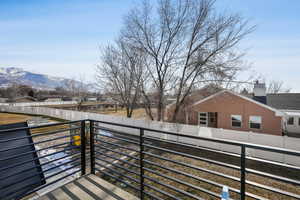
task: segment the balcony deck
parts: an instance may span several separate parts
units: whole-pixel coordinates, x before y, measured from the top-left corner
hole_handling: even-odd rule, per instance
[[[53,191],[46,194],[38,198],[40,200],[90,200],[94,199],[99,200],[138,200],[138,198],[102,179],[95,175],[91,174],[84,176],[58,188]]]
[[[220,199],[222,189],[226,186],[232,199],[255,199],[259,200],[272,199],[300,199],[300,166],[289,164],[291,159],[299,161],[300,151],[213,138],[127,125],[122,125],[112,122],[89,120],[81,120],[27,127],[29,126],[23,124],[19,128],[13,127],[0,127],[0,199],[32,200],[41,199],[53,200],[108,199],[126,200],[149,199]],[[110,183],[93,174],[97,173],[108,178]],[[277,154],[289,159],[287,163],[278,158]],[[126,186],[131,194],[124,191],[122,186]],[[231,147],[228,151],[223,150],[223,147]],[[29,155],[33,155],[32,158],[25,158]],[[20,131],[24,135],[18,135]],[[87,171],[92,174],[86,175]]]

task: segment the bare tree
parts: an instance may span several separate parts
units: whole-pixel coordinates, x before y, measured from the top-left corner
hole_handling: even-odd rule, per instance
[[[288,88],[284,87],[284,83],[283,81],[271,80],[267,85],[267,93],[289,93],[291,89],[292,88]]]
[[[132,10],[125,20],[125,27],[122,31],[123,37],[137,48],[142,50],[148,54],[150,60],[147,68],[158,93],[156,106],[157,110],[157,120],[163,120],[164,106],[164,97],[167,91],[175,90],[176,100],[173,121],[175,121],[179,110],[188,95],[197,82],[214,79],[231,80],[233,75],[242,68],[238,65],[243,55],[237,51],[236,47],[243,38],[254,29],[248,26],[248,22],[238,15],[229,15],[217,12],[214,6],[215,0],[160,0],[158,4],[157,14],[147,1],[144,1],[143,5]]]
[[[85,77],[82,75],[81,74],[77,82],[76,89],[76,93],[78,98],[77,99],[77,109],[80,110],[82,109],[82,106],[85,101],[90,94],[89,89],[89,87],[85,80]]]
[[[82,108],[82,106],[85,100],[89,95],[90,94],[88,86],[83,75],[80,75],[79,79],[77,80],[73,79],[69,79],[65,84],[64,88],[69,94],[69,96],[74,97],[75,97],[77,104],[77,110],[81,110]]]
[[[97,73],[96,77],[100,85],[104,86],[106,91],[116,95],[115,98],[118,102],[126,108],[127,117],[131,117],[134,109],[139,101],[141,94],[141,83],[143,80],[143,75],[144,57],[143,52],[132,46],[121,39],[118,39],[115,46],[110,45],[105,48],[102,57],[102,64],[97,67]]]

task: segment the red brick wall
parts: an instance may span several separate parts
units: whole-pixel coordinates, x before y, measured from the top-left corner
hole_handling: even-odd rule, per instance
[[[194,124],[195,126],[198,122],[198,112],[218,112],[218,122],[217,127],[220,128],[247,131],[266,133],[274,135],[282,135],[281,118],[276,116],[274,112],[255,103],[244,99],[238,96],[232,94],[228,92],[225,92],[217,96],[199,104],[195,105],[191,107],[191,111],[189,115],[189,124]],[[257,116],[261,116],[262,120],[261,129],[249,129],[249,116],[252,115]],[[242,115],[242,128],[236,128],[231,126],[231,115]]]

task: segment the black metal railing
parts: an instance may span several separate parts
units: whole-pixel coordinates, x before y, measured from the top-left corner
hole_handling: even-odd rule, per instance
[[[0,192],[0,199],[19,199],[56,183],[66,180],[67,177],[73,176],[81,172],[84,174],[86,165],[82,163],[85,161],[84,146],[84,137],[79,137],[82,139],[74,139],[73,137],[80,136],[80,128],[82,130],[85,121],[73,121],[71,122],[67,122],[50,124],[38,126],[24,127],[0,130],[0,146],[4,147],[0,149],[1,158],[0,156],[0,181],[1,185]],[[10,134],[17,131],[29,131],[32,133],[25,136],[3,139],[4,134]],[[18,145],[18,142],[25,139],[29,139],[30,143],[22,145]],[[29,159],[22,159],[30,154],[37,155]],[[73,145],[74,142],[78,142],[82,140],[81,144],[79,146]],[[10,156],[16,152],[21,152],[26,148],[25,152]],[[31,151],[27,151],[26,147],[33,147]],[[83,129],[81,133],[85,133]],[[40,178],[33,179],[38,176]],[[33,169],[40,169],[36,171]],[[30,183],[27,182],[31,179]],[[34,162],[34,164],[29,164]]]
[[[31,135],[33,142],[29,145],[34,145],[38,157],[30,160],[25,160],[5,166],[0,165],[0,173],[8,169],[23,166],[34,160],[39,160],[42,171],[25,177],[17,182],[25,181],[29,178],[38,174],[43,174],[43,184],[21,193],[16,194],[13,190],[2,199],[19,199],[56,183],[64,181],[69,177],[74,178],[89,173],[96,174],[110,182],[137,196],[141,199],[220,199],[223,187],[228,187],[230,199],[300,199],[300,167],[265,159],[251,157],[247,152],[252,149],[274,154],[282,154],[288,156],[292,156],[296,159],[300,159],[300,152],[285,149],[225,140],[194,136],[136,126],[124,125],[116,123],[92,120],[83,120],[29,127],[0,130],[0,135],[19,130],[31,130]],[[213,148],[213,144],[226,145],[239,150],[235,154]],[[10,179],[31,169],[25,168],[16,172],[16,173],[1,175],[1,182]],[[0,157],[0,163],[20,157],[33,152],[25,152],[4,158]],[[0,145],[24,138],[24,137],[13,138],[2,140],[0,136]],[[0,150],[0,152],[13,151],[24,146],[12,146]],[[0,189],[1,193],[10,187],[14,187],[11,182]],[[199,145],[202,140],[212,145],[205,145],[206,147]],[[29,185],[24,185],[22,189],[32,187]],[[54,157],[63,154],[63,156]]]
[[[94,170],[116,184],[118,184],[142,199],[220,199],[223,186],[229,187],[230,199],[300,199],[300,167],[273,161],[255,158],[251,157],[247,155],[247,150],[252,149],[264,151],[269,153],[280,154],[295,156],[295,159],[300,159],[300,152],[296,151],[273,147],[236,142],[227,140],[216,139],[180,134],[172,132],[151,129],[108,122],[91,120],[91,125],[94,132],[95,142],[91,148],[95,148],[95,155],[91,157],[91,163],[96,165]],[[222,145],[230,145],[240,149],[240,153],[230,153],[212,148],[205,148],[191,143],[197,143],[197,141],[205,141]],[[173,140],[162,138],[165,135],[174,136]],[[195,141],[188,143],[184,143],[184,138]]]

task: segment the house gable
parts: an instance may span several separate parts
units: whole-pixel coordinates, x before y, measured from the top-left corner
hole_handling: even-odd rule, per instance
[[[217,117],[217,128],[231,129],[236,130],[245,131],[249,131],[265,133],[276,135],[282,135],[282,115],[283,113],[275,109],[238,94],[226,90],[221,92],[217,93],[197,102],[190,107],[189,122],[191,124],[198,124],[199,113],[203,112],[212,113],[216,113]],[[262,119],[261,126],[258,130],[250,127],[250,117],[258,116]],[[232,115],[237,115],[241,116],[241,121],[242,123],[241,127],[236,127],[232,126]]]
[[[237,96],[235,97],[241,98],[245,100],[255,104],[259,106],[269,110],[275,113],[276,116],[284,116],[284,113],[278,110],[267,105],[263,104],[245,96],[238,94],[228,90],[223,90],[221,91],[203,99],[194,103],[192,106],[193,107],[197,105],[207,101],[211,99],[216,98],[221,95],[226,93],[230,95]]]

